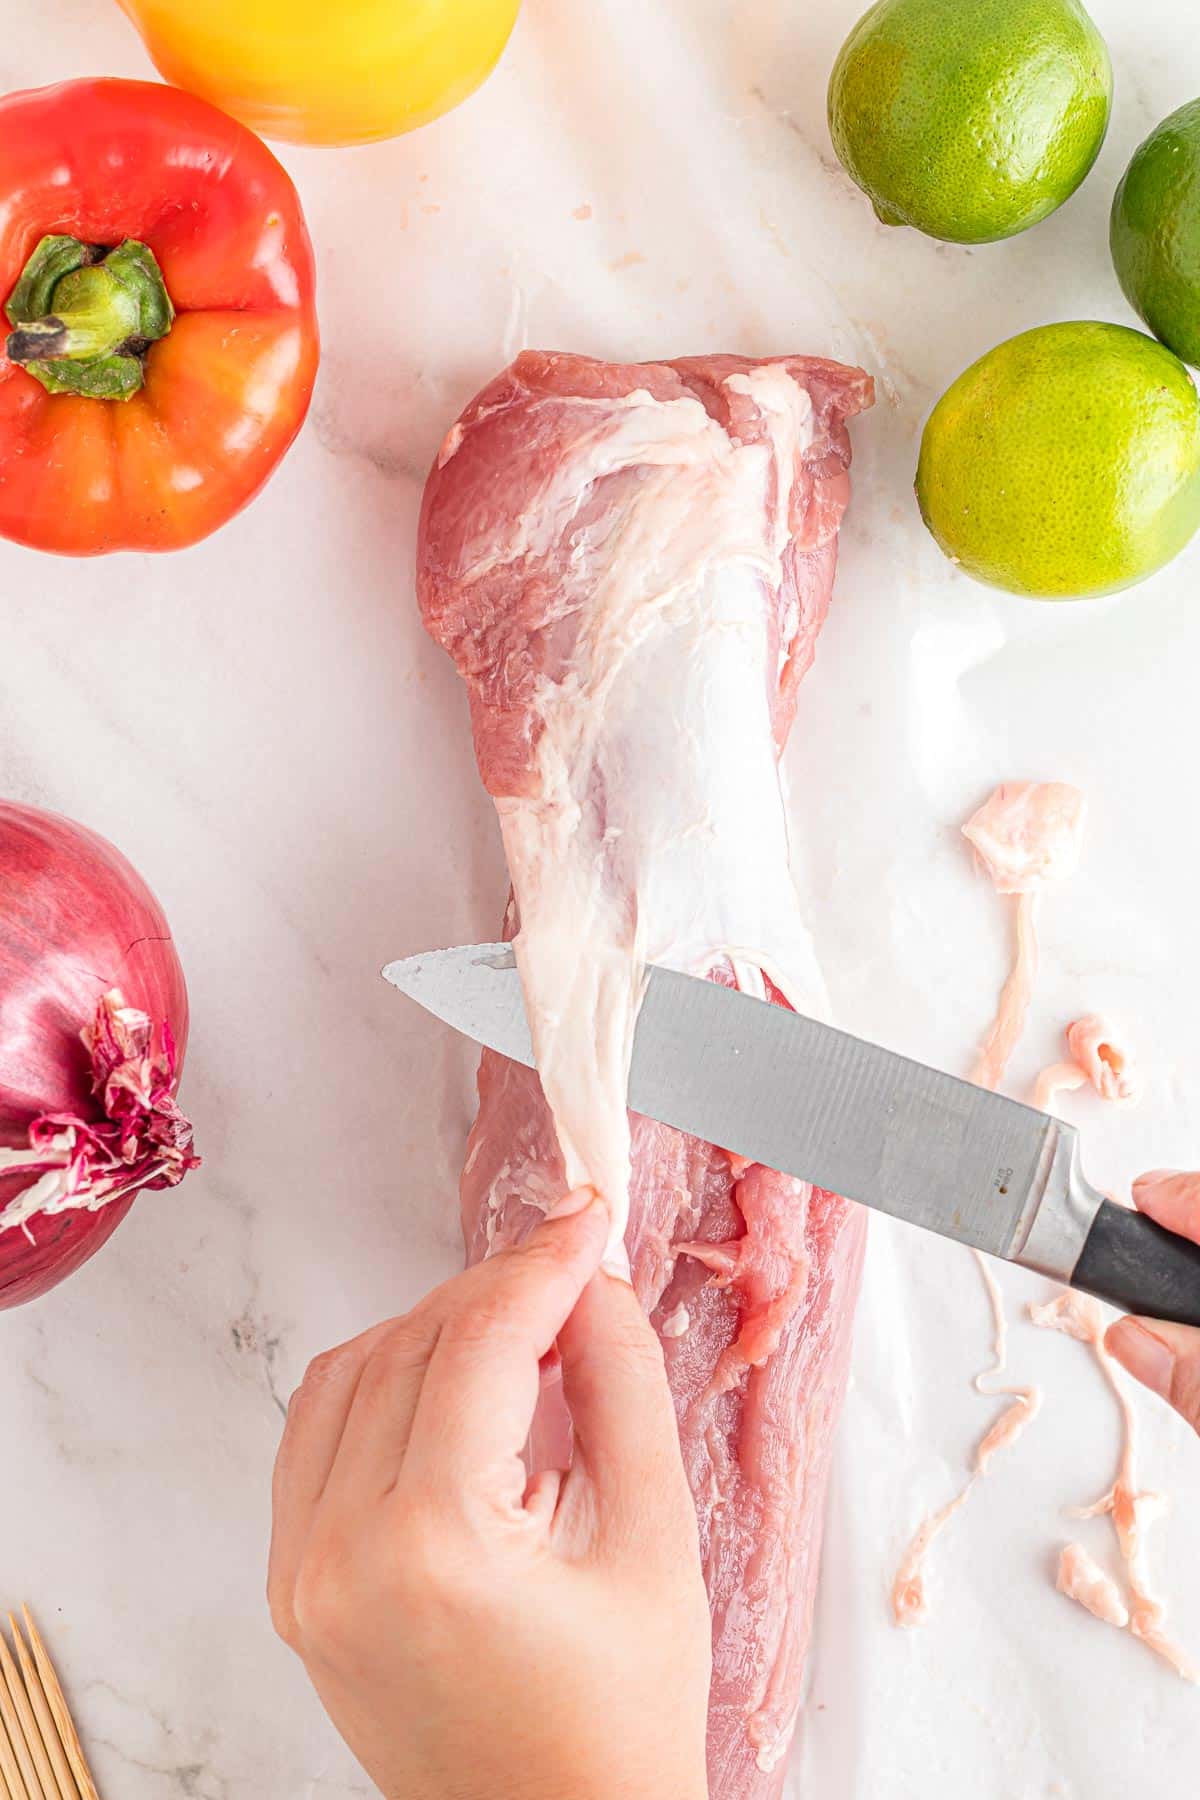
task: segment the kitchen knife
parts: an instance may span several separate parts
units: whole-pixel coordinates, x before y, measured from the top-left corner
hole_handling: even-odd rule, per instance
[[[788,1010],[703,979],[652,966],[637,1023],[628,1086],[630,1108],[737,1154],[1094,1294],[1124,1310],[1200,1326],[1200,1249],[1100,1195],[1081,1173],[1078,1132],[1062,1121]],[[430,952],[390,964],[383,972],[390,982],[460,1032],[520,1063],[536,1066],[511,946],[486,944]]]

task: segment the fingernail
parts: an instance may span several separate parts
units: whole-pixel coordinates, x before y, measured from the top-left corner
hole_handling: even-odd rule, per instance
[[[599,1197],[595,1188],[589,1185],[584,1185],[570,1191],[551,1207],[547,1215],[549,1219],[559,1219],[581,1213],[596,1202]]]
[[[1172,1387],[1175,1361],[1174,1354],[1168,1346],[1137,1320],[1124,1318],[1110,1328],[1105,1339],[1106,1347],[1131,1375],[1149,1389],[1165,1399],[1169,1399]]]

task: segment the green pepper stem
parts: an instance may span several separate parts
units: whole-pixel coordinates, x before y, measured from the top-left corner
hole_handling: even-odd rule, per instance
[[[64,321],[52,315],[19,327],[10,334],[6,343],[6,353],[10,361],[20,364],[27,364],[37,359],[56,358],[65,354],[69,331]]]
[[[153,251],[137,240],[128,240],[107,252],[65,235],[43,237],[27,264],[4,309],[13,329],[5,344],[8,359],[25,367],[50,393],[71,392],[97,398],[124,399],[139,390],[144,380],[143,359],[148,346],[168,332],[175,313]]]

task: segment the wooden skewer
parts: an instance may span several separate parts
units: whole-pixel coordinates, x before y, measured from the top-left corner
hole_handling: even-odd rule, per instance
[[[56,1787],[48,1791],[59,1800],[80,1800],[79,1791],[65,1753],[39,1673],[16,1620],[10,1612],[8,1620],[21,1671],[42,1741],[50,1763]]]
[[[11,1739],[30,1800],[59,1800],[53,1787],[47,1788],[41,1779],[41,1770],[50,1773],[50,1766],[38,1736],[38,1722],[34,1717],[25,1686],[18,1673],[4,1633],[0,1632],[0,1674],[5,1677],[0,1689],[0,1714],[4,1715],[4,1726]]]
[[[0,1800],[30,1800],[20,1773],[5,1724],[0,1721]]]
[[[23,1606],[22,1613],[34,1660],[45,1694],[47,1703],[76,1783],[80,1800],[101,1800],[98,1793],[64,1695],[52,1662],[27,1606]],[[14,1792],[13,1800],[34,1800],[34,1797]]]

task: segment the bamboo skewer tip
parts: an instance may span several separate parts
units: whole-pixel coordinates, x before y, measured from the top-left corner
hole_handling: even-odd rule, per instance
[[[55,1668],[27,1604],[21,1606],[25,1636],[12,1612],[7,1615],[17,1662],[0,1627],[0,1800],[100,1800]]]

